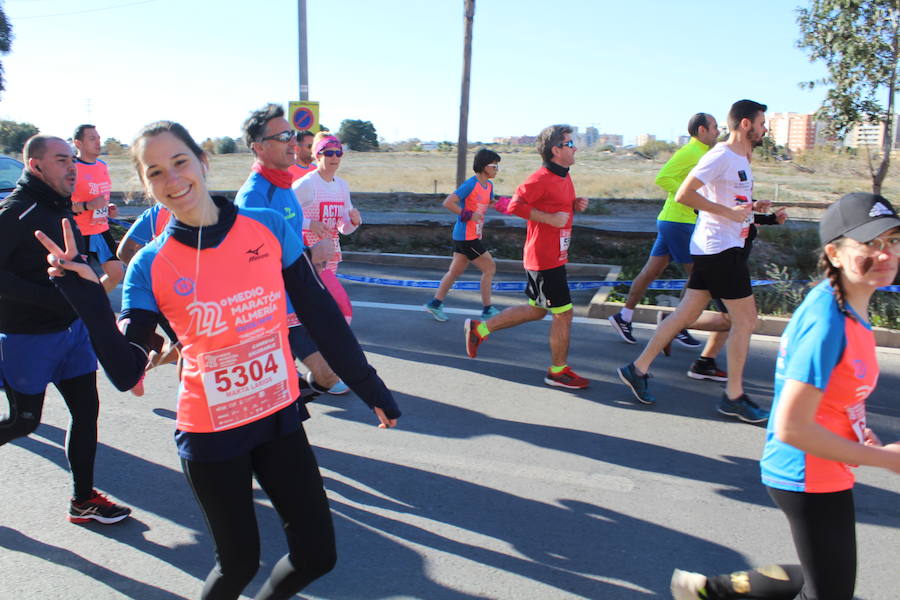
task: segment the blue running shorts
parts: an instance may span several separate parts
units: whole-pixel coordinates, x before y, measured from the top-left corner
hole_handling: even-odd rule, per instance
[[[661,256],[666,255],[670,256],[672,261],[683,264],[689,264],[693,262],[690,252],[690,241],[694,228],[694,224],[657,220],[658,235],[650,253],[651,256]]]
[[[86,328],[80,319],[76,319],[66,330],[47,334],[0,334],[0,363],[5,380],[11,388],[21,393],[31,395],[43,393],[49,383],[55,383],[80,376],[97,370],[97,360]]]

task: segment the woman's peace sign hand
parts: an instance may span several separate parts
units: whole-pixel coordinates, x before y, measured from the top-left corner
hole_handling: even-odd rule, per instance
[[[71,222],[67,219],[62,219],[62,227],[65,243],[65,250],[60,249],[56,243],[41,231],[35,231],[35,236],[49,252],[47,259],[49,264],[48,273],[51,277],[61,277],[65,275],[65,270],[73,271],[86,280],[99,284],[99,279],[90,266],[84,263],[73,261],[77,254],[77,248]]]

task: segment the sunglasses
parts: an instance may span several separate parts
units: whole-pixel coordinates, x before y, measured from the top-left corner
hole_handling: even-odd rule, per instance
[[[563,142],[556,144],[556,146],[561,148],[564,147],[572,148],[576,147],[574,141],[570,140],[569,141]]]
[[[288,143],[295,139],[296,135],[296,131],[284,131],[277,134],[269,136],[262,137],[261,141],[275,140],[284,143]]]
[[[882,252],[889,251],[895,254],[900,254],[900,237],[896,236],[890,236],[892,237],[884,238],[878,237],[862,244],[869,250],[874,250],[880,253]]]
[[[342,150],[325,150],[319,153],[327,157],[342,157],[344,153]]]

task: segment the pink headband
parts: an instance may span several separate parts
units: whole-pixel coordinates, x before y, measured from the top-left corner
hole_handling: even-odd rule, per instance
[[[319,155],[323,150],[331,148],[332,149],[342,150],[342,145],[340,141],[334,136],[328,136],[320,139],[316,145],[314,149],[314,155]]]

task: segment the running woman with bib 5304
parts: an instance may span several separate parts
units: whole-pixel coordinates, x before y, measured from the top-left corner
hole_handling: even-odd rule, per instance
[[[333,568],[336,557],[331,516],[316,461],[299,420],[309,416],[297,399],[300,391],[288,341],[286,300],[288,296],[327,360],[361,398],[374,408],[382,427],[393,427],[400,414],[391,394],[369,364],[336,304],[317,276],[301,241],[280,215],[268,209],[238,208],[223,198],[212,198],[206,188],[207,156],[180,124],[163,121],[146,126],[131,147],[139,175],[150,194],[173,213],[167,231],[140,250],[127,271],[118,332],[111,309],[97,310],[106,299],[91,269],[77,260],[70,226],[66,226],[66,251],[41,236],[50,253],[50,275],[86,322],[102,365],[118,389],[140,389],[150,337],[160,314],[166,317],[182,343],[183,370],[178,402],[176,440],[184,472],[200,505],[215,546],[217,563],[209,574],[201,598],[236,600],[259,568],[260,544],[254,511],[252,478],[256,477],[283,521],[289,552],[275,566],[256,598],[288,598]]]
[[[761,462],[762,480],[776,505],[786,514],[801,566],[778,566],[713,577],[676,570],[672,579],[672,592],[677,600],[751,598],[782,598],[852,600],[856,576],[856,543],[852,469],[858,465],[878,466],[900,474],[900,442],[883,446],[866,424],[865,402],[876,386],[879,372],[873,330],[867,314],[870,298],[879,287],[891,284],[897,272],[900,253],[900,220],[886,198],[868,193],[848,194],[829,207],[819,224],[820,239],[824,246],[819,265],[826,278],[811,290],[793,316],[782,337],[776,364],[775,395]]]

